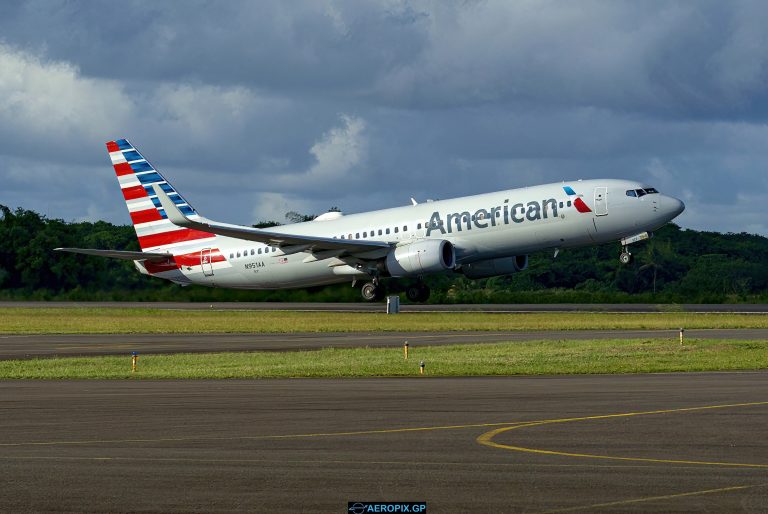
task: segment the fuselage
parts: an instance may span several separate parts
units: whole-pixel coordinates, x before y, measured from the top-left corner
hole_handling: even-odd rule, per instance
[[[270,228],[271,232],[352,240],[384,241],[397,245],[428,239],[447,240],[454,246],[457,266],[492,259],[523,255],[546,249],[561,249],[614,242],[636,234],[653,231],[679,215],[685,207],[680,200],[657,192],[652,188],[635,181],[611,179],[597,179],[534,186],[349,215],[329,213],[314,221]],[[191,261],[175,270],[148,272],[183,284],[191,283],[219,287],[261,289],[295,288],[336,283],[370,276],[366,271],[333,259],[311,260],[305,252],[287,253],[278,247],[217,235],[215,242],[180,246],[178,252],[193,256]],[[200,264],[194,263],[196,252],[200,253]],[[141,271],[149,271],[142,264],[136,263]]]

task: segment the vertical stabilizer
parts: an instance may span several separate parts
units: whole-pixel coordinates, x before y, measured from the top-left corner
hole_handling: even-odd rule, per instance
[[[199,215],[163,176],[124,138],[105,143],[142,250],[151,252],[166,251],[176,254],[213,245],[216,238],[213,234],[176,226],[170,222],[152,188],[152,184],[157,184],[179,208],[184,214],[194,219]]]

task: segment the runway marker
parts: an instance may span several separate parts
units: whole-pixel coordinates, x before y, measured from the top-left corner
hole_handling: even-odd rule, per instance
[[[529,421],[521,421],[517,422],[505,422],[456,425],[385,429],[339,432],[276,435],[219,437],[197,436],[170,438],[146,438],[102,440],[56,441],[44,441],[9,443],[0,443],[0,447],[39,446],[72,445],[102,444],[111,443],[143,443],[166,442],[199,441],[267,440],[276,439],[295,439],[329,437],[382,434],[462,429],[501,426],[506,426],[523,423],[532,423]]]
[[[603,508],[647,502],[710,494],[736,491],[761,487],[766,487],[768,483],[762,483],[764,484],[736,486],[674,494],[617,501],[559,509],[545,511],[540,514],[553,514],[586,510],[591,510],[599,508]]]
[[[493,441],[496,436],[505,432],[521,428],[560,423],[627,417],[662,414],[699,411],[741,407],[768,405],[768,401],[764,402],[756,402],[707,406],[614,414],[583,417],[558,419],[539,421],[504,427],[487,432],[479,436],[476,440],[479,444],[495,448],[520,452],[548,455],[621,461],[695,465],[702,466],[712,466],[750,468],[768,468],[768,464],[757,464],[686,460],[660,459],[633,457],[624,457],[590,454],[573,453],[522,447],[500,444]]]

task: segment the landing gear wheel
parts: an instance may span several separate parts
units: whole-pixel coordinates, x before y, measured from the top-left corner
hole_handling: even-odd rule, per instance
[[[426,285],[422,284],[414,284],[416,285],[409,286],[406,290],[406,296],[410,301],[417,302],[425,302],[429,298],[430,294],[430,289]]]
[[[362,286],[361,291],[362,298],[366,301],[374,301],[382,299],[384,297],[386,292],[384,286],[381,284],[376,284],[373,282],[367,282]]]
[[[625,250],[620,255],[619,259],[622,264],[626,265],[632,262],[632,254]]]

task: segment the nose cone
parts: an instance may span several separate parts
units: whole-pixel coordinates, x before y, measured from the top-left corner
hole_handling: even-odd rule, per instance
[[[681,214],[685,209],[684,203],[680,200],[674,197],[666,196],[662,205],[666,215],[668,216],[670,220],[675,218]]]

